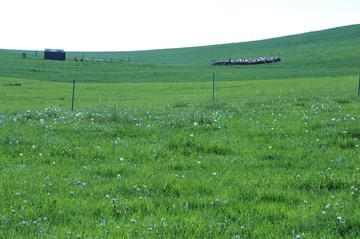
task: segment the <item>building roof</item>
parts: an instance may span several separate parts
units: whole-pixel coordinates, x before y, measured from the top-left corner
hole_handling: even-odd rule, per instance
[[[60,53],[64,53],[66,52],[62,49],[54,49],[46,48],[45,51],[46,52]]]

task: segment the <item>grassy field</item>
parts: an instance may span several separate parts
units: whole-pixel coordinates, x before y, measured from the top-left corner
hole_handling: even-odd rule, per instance
[[[356,57],[356,42],[360,33],[360,25],[264,41],[195,48],[123,53],[68,53],[72,57],[84,54],[96,60],[56,62],[46,61],[27,52],[27,59],[21,59],[21,51],[0,51],[0,200],[0,238],[356,238],[360,236],[360,183],[359,146],[360,136],[358,86],[358,71],[359,61]],[[211,67],[211,59],[238,58],[272,54],[282,56],[283,61],[275,64],[240,67]],[[72,82],[76,78],[75,111],[71,112]],[[215,102],[212,102],[212,72],[217,74]]]
[[[162,83],[185,82],[199,82],[208,81],[214,71],[218,76],[219,80],[226,81],[279,79],[312,78],[334,76],[358,75],[360,62],[356,46],[360,44],[360,25],[352,26],[305,34],[262,41],[182,49],[157,50],[142,52],[115,52],[79,53],[71,52],[67,54],[68,61],[64,62],[42,61],[43,53],[39,51],[36,58],[34,51],[14,51],[0,50],[1,58],[0,71],[2,77],[20,78],[58,82],[70,82],[75,79],[79,82],[144,83],[158,82]],[[277,55],[281,57],[281,64],[256,65],[243,67],[212,67],[211,64],[213,59],[233,59]],[[73,60],[76,56],[79,60],[83,55],[90,60],[79,62]],[[21,59],[21,53],[27,53],[27,59]]]

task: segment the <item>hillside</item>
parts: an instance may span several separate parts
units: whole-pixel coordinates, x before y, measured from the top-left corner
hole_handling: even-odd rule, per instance
[[[262,55],[279,55],[295,61],[303,60],[310,56],[317,56],[339,57],[338,53],[345,53],[346,57],[350,57],[356,47],[360,42],[360,25],[353,25],[325,30],[265,40],[249,42],[218,45],[188,48],[172,49],[145,51],[121,52],[85,53],[86,56],[93,57],[98,57],[127,60],[130,56],[131,61],[136,62],[142,62],[168,64],[208,64],[213,59],[223,59],[245,57],[252,57]],[[71,56],[76,55],[79,57],[82,54],[72,53]]]
[[[195,238],[307,238],[360,238],[360,168],[359,164],[360,118],[360,99],[358,95],[360,25],[357,25],[261,41],[191,48],[135,52],[69,53],[66,61],[45,61],[41,52],[0,50],[0,202],[0,239],[5,238]],[[212,59],[247,58],[276,55],[282,58],[281,62],[259,65],[211,66]],[[212,82],[213,72],[217,73],[215,88]],[[83,56],[85,61],[73,60]]]
[[[0,76],[53,81],[69,81],[74,79],[85,82],[188,82],[209,80],[211,73],[216,72],[221,80],[283,79],[307,77],[338,76],[356,75],[359,73],[360,59],[357,53],[360,40],[360,25],[353,25],[338,28],[259,41],[209,46],[188,48],[145,51],[123,52],[68,52],[66,62],[43,61],[41,51],[35,56],[35,51],[24,51],[27,55],[26,59],[21,58],[22,51],[0,50]],[[266,65],[227,67],[213,67],[210,62],[214,59],[224,59],[246,57],[268,56],[269,55],[278,55],[283,60],[279,63]],[[83,57],[90,59],[83,62],[77,62],[73,60],[76,56],[79,59]]]

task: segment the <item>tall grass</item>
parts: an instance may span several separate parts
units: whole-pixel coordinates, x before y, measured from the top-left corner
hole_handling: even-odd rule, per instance
[[[33,108],[29,104],[8,113],[2,113],[0,119],[1,159],[1,238],[44,238],[49,237],[68,238],[107,238],[167,238],[172,237],[189,238],[340,238],[359,237],[359,187],[358,144],[360,134],[356,80],[350,78],[280,81],[222,82],[219,86],[219,100],[213,105],[208,97],[200,98],[202,87],[194,89],[180,101],[170,94],[152,95],[146,90],[147,84],[139,84],[141,89],[135,99],[124,93],[124,106],[114,101],[91,107],[84,106],[71,113],[67,107]],[[97,92],[107,91],[116,85],[97,84]],[[44,93],[40,87],[33,87],[33,93]],[[48,87],[60,87],[61,83],[49,83]],[[157,104],[148,100],[153,97],[160,99]],[[179,84],[178,88],[186,90],[187,84]],[[20,87],[12,86],[14,91],[21,89],[25,84]],[[50,93],[43,96],[48,100]]]
[[[354,45],[359,25],[327,31],[259,42],[189,49],[131,53],[131,62],[121,61],[121,53],[110,53],[114,61],[62,62],[43,61],[28,54],[28,59],[20,59],[11,51],[1,51],[0,77],[0,238],[356,238],[360,236],[359,201],[359,100],[357,96],[358,77],[355,69],[358,65]],[[232,57],[254,53],[257,48],[260,55],[276,48],[282,50],[284,61],[275,65],[227,68],[214,68],[205,63],[211,56]],[[77,79],[75,98],[75,112],[71,111],[72,79]],[[212,95],[212,74],[215,70],[217,78],[215,103],[211,103]],[[135,61],[137,53],[143,55],[142,64]],[[159,60],[161,56],[168,59],[164,65]],[[98,57],[105,53],[93,53]]]

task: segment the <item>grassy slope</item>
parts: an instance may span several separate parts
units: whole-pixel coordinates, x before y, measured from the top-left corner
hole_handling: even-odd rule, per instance
[[[217,72],[220,80],[283,79],[309,77],[357,75],[359,71],[360,60],[357,54],[357,47],[360,42],[360,24],[333,29],[260,41],[190,48],[161,50],[128,52],[68,53],[68,61],[62,62],[42,61],[40,52],[38,58],[34,58],[34,52],[28,52],[28,59],[20,60],[20,52],[0,50],[0,76],[55,81],[70,81],[75,80],[86,82],[184,82],[207,81],[213,72]],[[263,56],[272,54],[282,56],[282,62],[277,64],[240,67],[210,67],[212,59],[221,59]],[[111,62],[75,62],[71,60],[76,56],[81,59],[83,53],[87,57],[111,60]],[[131,62],[127,62],[129,57]]]
[[[179,103],[166,104],[172,96],[164,96],[159,105],[155,105],[151,99],[137,99],[133,102],[142,102],[145,106],[90,108],[73,113],[53,108],[37,111],[23,105],[26,110],[0,115],[0,170],[1,206],[0,237],[5,238],[172,238],[358,238],[360,234],[360,207],[358,149],[360,135],[358,98],[350,91],[355,87],[352,77],[318,79],[310,88],[311,79],[278,80],[268,81],[227,82],[221,94],[226,97],[222,103],[208,104],[192,100],[193,104]],[[33,94],[23,96],[22,102],[32,99],[42,85],[51,85],[62,90],[63,83],[45,83],[34,80]],[[85,83],[81,87],[95,88],[104,94],[108,88],[101,84]],[[146,90],[135,97],[152,97]],[[229,95],[223,94],[229,89],[238,94]],[[194,94],[198,96],[202,89],[195,89]],[[161,83],[155,87],[167,87]]]
[[[76,83],[75,106],[75,110],[88,109],[92,107],[115,106],[146,106],[150,108],[175,103],[184,104],[196,102],[210,102],[212,99],[212,84],[210,80],[207,82],[200,82],[150,83]],[[315,95],[320,91],[326,91],[330,92],[332,98],[336,98],[336,91],[343,94],[347,94],[352,97],[357,95],[357,77],[350,76],[346,77],[331,77],[317,78],[315,82],[313,78],[303,78],[288,80],[277,80],[227,81],[217,82],[216,87],[215,98],[217,102],[225,102],[229,104],[242,104],[247,101],[259,100],[257,101],[265,100],[269,97],[284,95],[290,97],[297,92],[305,91],[311,94]],[[0,77],[0,91],[2,95],[0,99],[0,112],[5,113],[15,113],[24,110],[40,110],[46,107],[63,109],[67,110],[71,109],[72,91],[72,83],[68,82],[46,82],[34,80],[25,80]],[[22,86],[9,86],[16,83]]]
[[[359,26],[354,26],[266,41],[208,47],[131,53],[131,63],[116,61],[112,63],[98,62],[54,62],[37,59],[19,59],[19,52],[1,52],[0,81],[0,189],[0,217],[0,238],[221,238],[358,238],[360,234],[360,177],[358,161],[360,132],[359,123],[359,103],[356,92],[358,63],[355,56]],[[280,64],[246,67],[214,68],[208,65],[208,59],[271,54],[271,49],[277,49],[284,60]],[[81,82],[77,84],[76,113],[69,112],[71,89],[69,82],[75,77]],[[218,78],[216,104],[206,104],[211,98],[211,73],[216,69]],[[122,60],[130,53],[110,53]],[[335,63],[346,54],[346,61]],[[93,57],[106,58],[104,52]],[[137,62],[137,54],[143,55],[141,62]],[[167,59],[167,64],[161,64],[161,59]],[[114,83],[93,83],[102,81]],[[146,81],[156,83],[138,83]]]

